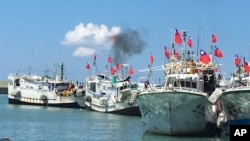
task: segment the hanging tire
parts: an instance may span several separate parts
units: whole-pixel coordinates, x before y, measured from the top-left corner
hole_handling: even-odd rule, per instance
[[[85,99],[85,101],[90,102],[92,102],[92,100],[91,96],[86,96]]]

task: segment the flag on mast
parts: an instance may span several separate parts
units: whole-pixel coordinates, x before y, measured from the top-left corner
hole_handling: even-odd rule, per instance
[[[214,43],[216,43],[217,39],[217,36],[214,34],[212,34],[211,42]]]
[[[167,59],[170,59],[170,54],[166,46],[164,48],[164,54]]]
[[[87,70],[90,70],[90,65],[87,63],[85,67]]]
[[[238,55],[235,55],[234,65],[235,64],[238,68],[239,64],[240,66],[241,60]]]
[[[211,60],[209,55],[204,51],[201,49],[200,52],[200,61],[205,64],[209,64]]]
[[[191,48],[193,47],[193,45],[191,37],[189,35],[189,39],[187,41],[188,46]]]
[[[218,47],[215,46],[214,53],[215,56],[219,58],[222,58],[223,56],[222,52],[220,51]]]
[[[180,32],[176,29],[175,30],[175,43],[179,45],[180,47],[182,43],[181,35],[182,36]]]

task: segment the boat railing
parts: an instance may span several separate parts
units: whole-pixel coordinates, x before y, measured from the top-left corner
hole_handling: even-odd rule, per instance
[[[241,89],[250,88],[250,86],[248,85],[245,86],[243,85],[240,86],[235,84],[233,85],[229,88],[234,89],[239,89],[237,90]]]
[[[200,90],[195,88],[183,87],[165,87],[165,90],[183,90],[191,92],[197,92],[202,93],[204,92]]]

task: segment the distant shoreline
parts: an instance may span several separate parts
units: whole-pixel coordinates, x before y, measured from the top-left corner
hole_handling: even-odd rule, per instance
[[[8,94],[8,82],[10,81],[0,81],[0,94]]]

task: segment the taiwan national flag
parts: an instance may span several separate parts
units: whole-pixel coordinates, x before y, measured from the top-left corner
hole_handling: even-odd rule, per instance
[[[120,66],[122,65],[118,63],[117,65],[116,63],[116,70],[120,70],[122,66]]]
[[[241,60],[238,55],[235,55],[234,65],[235,64],[238,68],[239,64],[240,66]]]
[[[170,59],[170,54],[167,48],[168,47],[164,47],[164,54],[167,59]]]
[[[85,67],[87,70],[90,70],[90,65],[87,63]]]
[[[179,45],[180,47],[182,43],[181,35],[182,36],[180,32],[176,29],[175,30],[175,43]]]
[[[112,59],[111,56],[108,56],[107,62],[110,63],[112,63]]]
[[[205,64],[209,64],[211,60],[209,55],[204,51],[201,49],[200,52],[200,62],[204,63]]]
[[[154,61],[154,56],[151,54],[149,58],[149,59],[150,64],[151,66]]]
[[[116,69],[112,67],[111,68],[110,73],[113,75],[115,75],[116,71]]]
[[[214,43],[216,43],[217,39],[217,36],[214,34],[212,34],[211,42]]]
[[[188,45],[191,49],[193,45],[191,37],[189,35],[189,40],[188,38],[187,42]]]
[[[222,58],[223,56],[222,52],[215,46],[214,53],[215,56],[219,58]]]
[[[246,60],[245,61],[245,56],[244,58],[244,62],[243,67],[245,71],[245,72],[250,73],[250,68]]]
[[[174,49],[174,57],[178,59],[179,61],[181,58],[181,57],[179,53],[177,53],[179,52]]]
[[[95,52],[93,57],[94,61],[96,61],[96,54]]]
[[[134,71],[132,67],[131,67],[129,71],[129,76],[132,76],[134,73]]]

